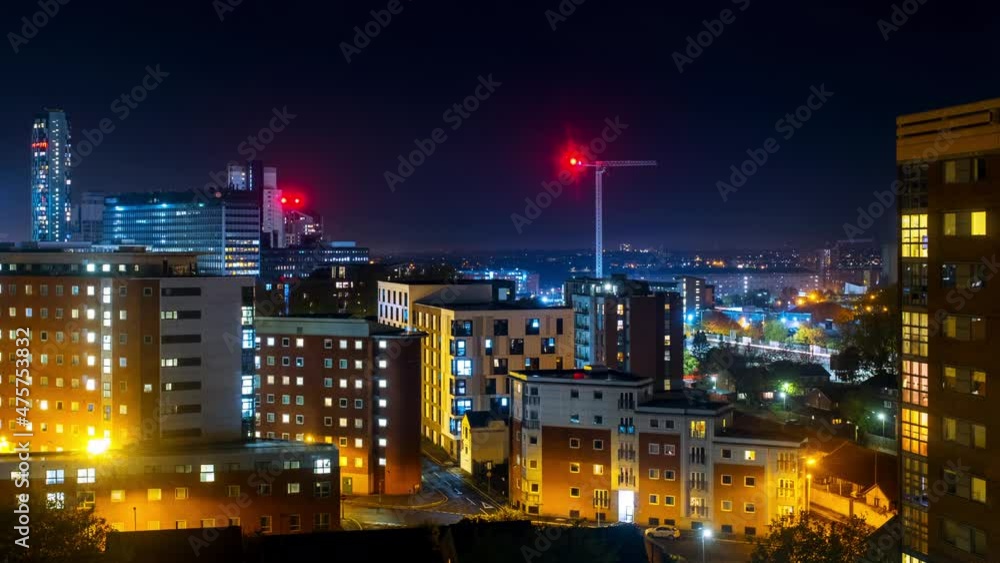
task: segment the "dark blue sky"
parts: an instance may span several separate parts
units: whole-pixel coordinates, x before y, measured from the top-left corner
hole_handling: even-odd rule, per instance
[[[629,241],[678,249],[723,249],[786,244],[808,246],[843,237],[843,226],[893,180],[895,115],[1000,95],[995,3],[928,0],[886,42],[876,22],[893,14],[892,1],[767,2],[750,0],[679,3],[586,0],[553,31],[544,12],[559,9],[559,0],[503,3],[401,0],[402,11],[347,63],[340,46],[390,2],[327,2],[244,0],[220,21],[213,2],[70,1],[15,54],[8,37],[0,47],[0,189],[9,219],[0,231],[15,240],[28,235],[28,142],[33,112],[48,104],[70,111],[76,143],[105,117],[117,127],[75,170],[74,190],[129,191],[203,186],[228,161],[242,158],[240,144],[269,123],[273,108],[286,108],[297,117],[258,154],[279,169],[279,184],[299,191],[324,214],[330,236],[357,240],[381,250],[583,247],[592,243],[592,181],[570,187],[519,234],[510,220],[557,175],[556,156],[570,138],[586,142],[600,134],[605,118],[619,117],[628,126],[601,156],[610,159],[658,159],[660,168],[615,172],[606,182],[606,244]],[[724,203],[715,185],[769,137],[777,138],[781,150]],[[383,175],[438,127],[448,136],[406,181],[390,192]],[[671,55],[728,7],[736,18],[679,74]],[[775,122],[807,101],[811,87],[823,84],[835,94],[788,141],[775,132]],[[148,64],[170,74],[123,121],[111,102],[141,83]],[[479,76],[501,83],[459,126],[444,111],[476,91]],[[22,17],[40,11],[36,1],[7,0],[0,9],[0,31],[20,33]],[[872,230],[880,237],[890,232],[884,220]]]

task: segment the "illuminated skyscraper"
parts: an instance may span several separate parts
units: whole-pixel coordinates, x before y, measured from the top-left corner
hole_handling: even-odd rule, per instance
[[[57,109],[48,109],[36,116],[33,125],[31,137],[31,206],[32,240],[44,242],[59,242],[69,240],[71,212],[70,199],[71,182],[70,174],[71,151],[69,121],[64,111]]]

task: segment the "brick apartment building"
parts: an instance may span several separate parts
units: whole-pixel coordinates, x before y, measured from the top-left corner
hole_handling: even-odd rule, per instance
[[[18,486],[20,461],[14,456],[0,456],[0,493],[12,499],[17,494],[28,492],[34,499],[46,502],[50,510],[72,510],[76,508],[91,508],[117,530],[130,531],[241,526],[245,533],[281,534],[339,529],[340,504],[336,447],[326,445],[287,444],[263,442],[254,444],[200,445],[110,452],[96,456],[81,452],[33,453],[30,460],[29,487]],[[212,536],[193,530],[192,541],[210,541]]]
[[[511,372],[512,404],[510,480],[512,501],[518,509],[531,514],[606,522],[633,522],[652,525],[671,524],[694,529],[707,527],[720,532],[746,534],[762,533],[773,518],[802,511],[805,497],[805,469],[801,459],[805,442],[747,427],[734,427],[734,411],[730,404],[713,402],[676,391],[653,394],[654,380],[604,368],[572,370],[528,370]]]
[[[261,439],[333,444],[339,447],[340,487],[343,494],[405,494],[419,490],[421,479],[420,433],[420,358],[422,334],[359,319],[336,317],[260,317],[257,322],[259,342],[259,384],[256,390],[258,404],[256,434]]]
[[[0,248],[0,361],[9,366],[0,385],[0,451],[16,429],[15,367],[18,329],[30,332],[31,422],[37,451],[83,450],[92,442],[103,442],[100,448],[114,448],[144,442],[207,442],[240,441],[249,436],[252,421],[253,335],[253,282],[251,278],[197,275],[196,255],[147,253],[142,251],[92,252],[55,248]]]

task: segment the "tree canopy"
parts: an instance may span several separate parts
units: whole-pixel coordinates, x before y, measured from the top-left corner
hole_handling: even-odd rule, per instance
[[[868,549],[867,540],[873,529],[862,519],[854,516],[845,522],[829,522],[804,515],[797,518],[776,518],[769,526],[769,534],[756,542],[751,557],[750,563],[770,563],[779,561],[785,563],[855,563],[864,557]]]
[[[27,504],[30,532],[27,550],[13,543],[22,536],[13,528],[18,525],[19,514],[15,513],[14,498],[5,498],[0,504],[0,540],[9,551],[6,556],[9,563],[20,562],[43,563],[96,563],[101,561],[107,538],[112,529],[104,520],[95,516],[92,509],[77,509],[66,500],[65,508],[58,508],[36,492],[32,492]]]

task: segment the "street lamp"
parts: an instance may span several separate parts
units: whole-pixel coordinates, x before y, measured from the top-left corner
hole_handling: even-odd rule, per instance
[[[705,563],[706,559],[705,558],[705,545],[706,539],[712,538],[712,531],[706,528],[702,530],[701,538],[702,540],[702,563]]]
[[[783,391],[779,393],[779,397],[782,399],[783,403],[783,410],[787,411],[787,400],[786,402],[787,397],[787,393]]]
[[[806,512],[807,514],[811,512],[811,482],[812,476],[808,468],[813,466],[816,464],[816,460],[813,458],[808,458],[806,461],[807,468],[807,472],[806,476],[807,480],[806,497]]]
[[[885,437],[885,426],[886,416],[884,412],[879,412],[878,414],[877,412],[877,417],[882,423],[882,436]]]

